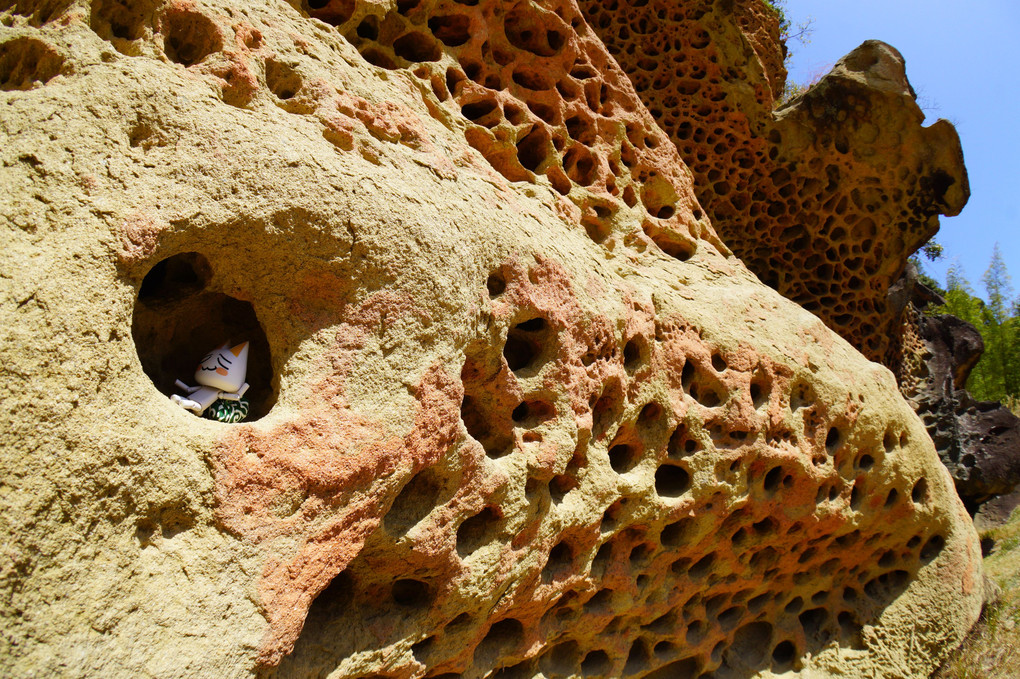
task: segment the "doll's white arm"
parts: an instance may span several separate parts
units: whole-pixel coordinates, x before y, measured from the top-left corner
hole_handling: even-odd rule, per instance
[[[218,397],[225,400],[238,401],[245,394],[249,387],[248,383],[244,383],[239,390],[235,393],[231,393],[221,392]]]
[[[171,400],[186,409],[199,413],[203,410],[203,407],[198,403],[189,399],[184,398],[176,394],[171,396]]]
[[[189,386],[180,380],[179,379],[175,381],[175,385],[187,393],[191,394],[198,390],[201,386]]]

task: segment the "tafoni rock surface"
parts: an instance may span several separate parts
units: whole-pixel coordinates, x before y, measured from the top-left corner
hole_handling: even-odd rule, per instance
[[[773,110],[787,78],[781,57],[778,14],[761,3],[705,0],[677,3],[658,0],[580,1],[586,18],[633,81],[639,95],[693,172],[696,194],[723,240],[763,282],[814,313],[871,359],[890,365],[897,353],[902,306],[889,303],[889,290],[905,269],[907,258],[938,231],[938,214],[957,215],[969,197],[969,184],[956,128],[944,119],[923,127],[924,116],[906,76],[903,57],[889,45],[871,39],[837,62],[833,69],[802,94]]]
[[[12,676],[555,677],[925,676],[962,638],[978,616],[984,594],[977,537],[929,438],[887,369],[868,360],[811,314],[761,283],[726,247],[696,199],[694,178],[573,2],[315,1],[8,0],[0,3],[0,327],[4,554],[0,566],[3,671]],[[206,352],[226,341],[249,341],[250,418],[236,425],[198,418],[167,398]]]
[[[939,214],[956,215],[969,199],[969,184],[957,132],[946,119],[927,125],[898,51],[882,42],[868,40],[800,94],[774,109],[786,83],[779,15],[762,3],[625,1],[580,0],[586,18],[633,81],[641,98],[693,172],[695,193],[721,237],[762,281],[813,312],[867,356],[888,366],[896,374],[903,393],[919,411],[972,513],[986,499],[1011,490],[1020,478],[1020,422],[1007,409],[977,402],[964,390],[965,376],[946,389],[943,366],[957,363],[936,325],[954,325],[957,345],[975,331],[950,320],[919,319],[914,280],[908,274],[908,257],[937,232]]]

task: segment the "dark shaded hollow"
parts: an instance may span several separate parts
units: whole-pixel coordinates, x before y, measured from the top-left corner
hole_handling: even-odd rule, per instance
[[[391,593],[394,601],[399,605],[407,607],[422,607],[428,605],[430,598],[430,589],[427,584],[421,581],[413,579],[401,579],[394,582],[391,589]]]
[[[543,317],[535,317],[517,324],[510,329],[502,352],[509,368],[514,372],[526,369],[538,369],[548,358],[550,341],[555,338],[554,330],[549,327],[549,323]]]
[[[401,536],[424,519],[440,502],[445,491],[442,476],[430,467],[419,472],[404,486],[383,518],[383,525],[388,533],[395,536]]]
[[[142,368],[159,391],[168,397],[180,391],[175,385],[177,378],[193,386],[196,366],[203,355],[226,342],[233,344],[249,340],[250,344],[246,381],[251,385],[245,396],[249,402],[249,413],[245,421],[257,420],[267,414],[276,401],[277,381],[273,373],[269,342],[251,303],[208,289],[214,273],[207,259],[199,253],[189,252],[172,256],[156,263],[143,279],[135,305],[132,324],[132,335]]]
[[[411,31],[393,41],[393,50],[399,56],[409,61],[414,62],[437,61],[441,58],[442,52],[439,46],[431,36],[418,31]]]
[[[338,26],[350,19],[354,12],[355,4],[353,0],[308,0],[307,3],[309,14],[313,17],[333,26]]]
[[[522,623],[518,620],[511,618],[507,618],[493,623],[485,636],[475,649],[475,663],[480,664],[491,663],[498,655],[507,653],[519,645],[523,641],[524,632]]]
[[[486,285],[490,298],[496,297],[502,294],[506,289],[506,281],[499,272],[494,272],[487,277]]]
[[[222,49],[221,39],[212,20],[198,12],[190,11],[181,11],[165,13],[163,20],[164,24],[164,50],[168,59],[173,62],[189,67],[201,61],[211,54]]]
[[[146,24],[150,22],[154,7],[153,3],[148,1],[128,3],[116,0],[96,0],[91,5],[90,27],[102,38],[108,40],[115,38],[130,41],[143,37]]]
[[[273,59],[267,59],[265,66],[265,79],[268,88],[277,98],[284,101],[292,98],[302,88],[302,78],[294,67],[281,61]]]
[[[498,512],[492,507],[486,507],[480,512],[464,521],[457,530],[456,548],[459,555],[465,558],[481,547],[495,540],[499,535],[502,525],[502,519]]]
[[[690,475],[684,468],[674,465],[662,465],[656,470],[655,477],[655,486],[657,494],[663,497],[678,497],[684,494],[690,488]]]
[[[52,47],[43,41],[22,35],[0,44],[0,90],[6,91],[30,89],[36,85],[44,84],[60,73],[64,66],[64,58]]]
[[[624,443],[612,445],[608,453],[611,466],[614,471],[621,474],[628,472],[637,464],[639,457],[639,452],[634,445]]]

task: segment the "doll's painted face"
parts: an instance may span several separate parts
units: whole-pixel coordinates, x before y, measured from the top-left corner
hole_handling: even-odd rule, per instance
[[[235,392],[245,383],[249,346],[248,341],[231,347],[226,343],[203,357],[195,373],[195,380],[198,384],[214,388],[229,393]]]

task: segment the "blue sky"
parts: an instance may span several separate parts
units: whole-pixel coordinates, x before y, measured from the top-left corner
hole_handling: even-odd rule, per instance
[[[866,39],[880,39],[897,48],[905,57],[907,75],[927,116],[926,125],[942,117],[954,122],[960,135],[971,186],[971,199],[958,217],[941,219],[942,226],[936,238],[945,248],[944,260],[926,265],[928,273],[944,283],[947,266],[958,260],[976,293],[985,296],[981,281],[997,241],[1012,278],[1014,290],[1020,290],[1020,171],[1020,71],[1017,66],[1020,25],[1020,1],[1011,0],[785,0],[786,13],[793,25],[813,18],[809,45],[791,42],[790,77],[797,82],[808,82],[827,72],[836,61]]]

